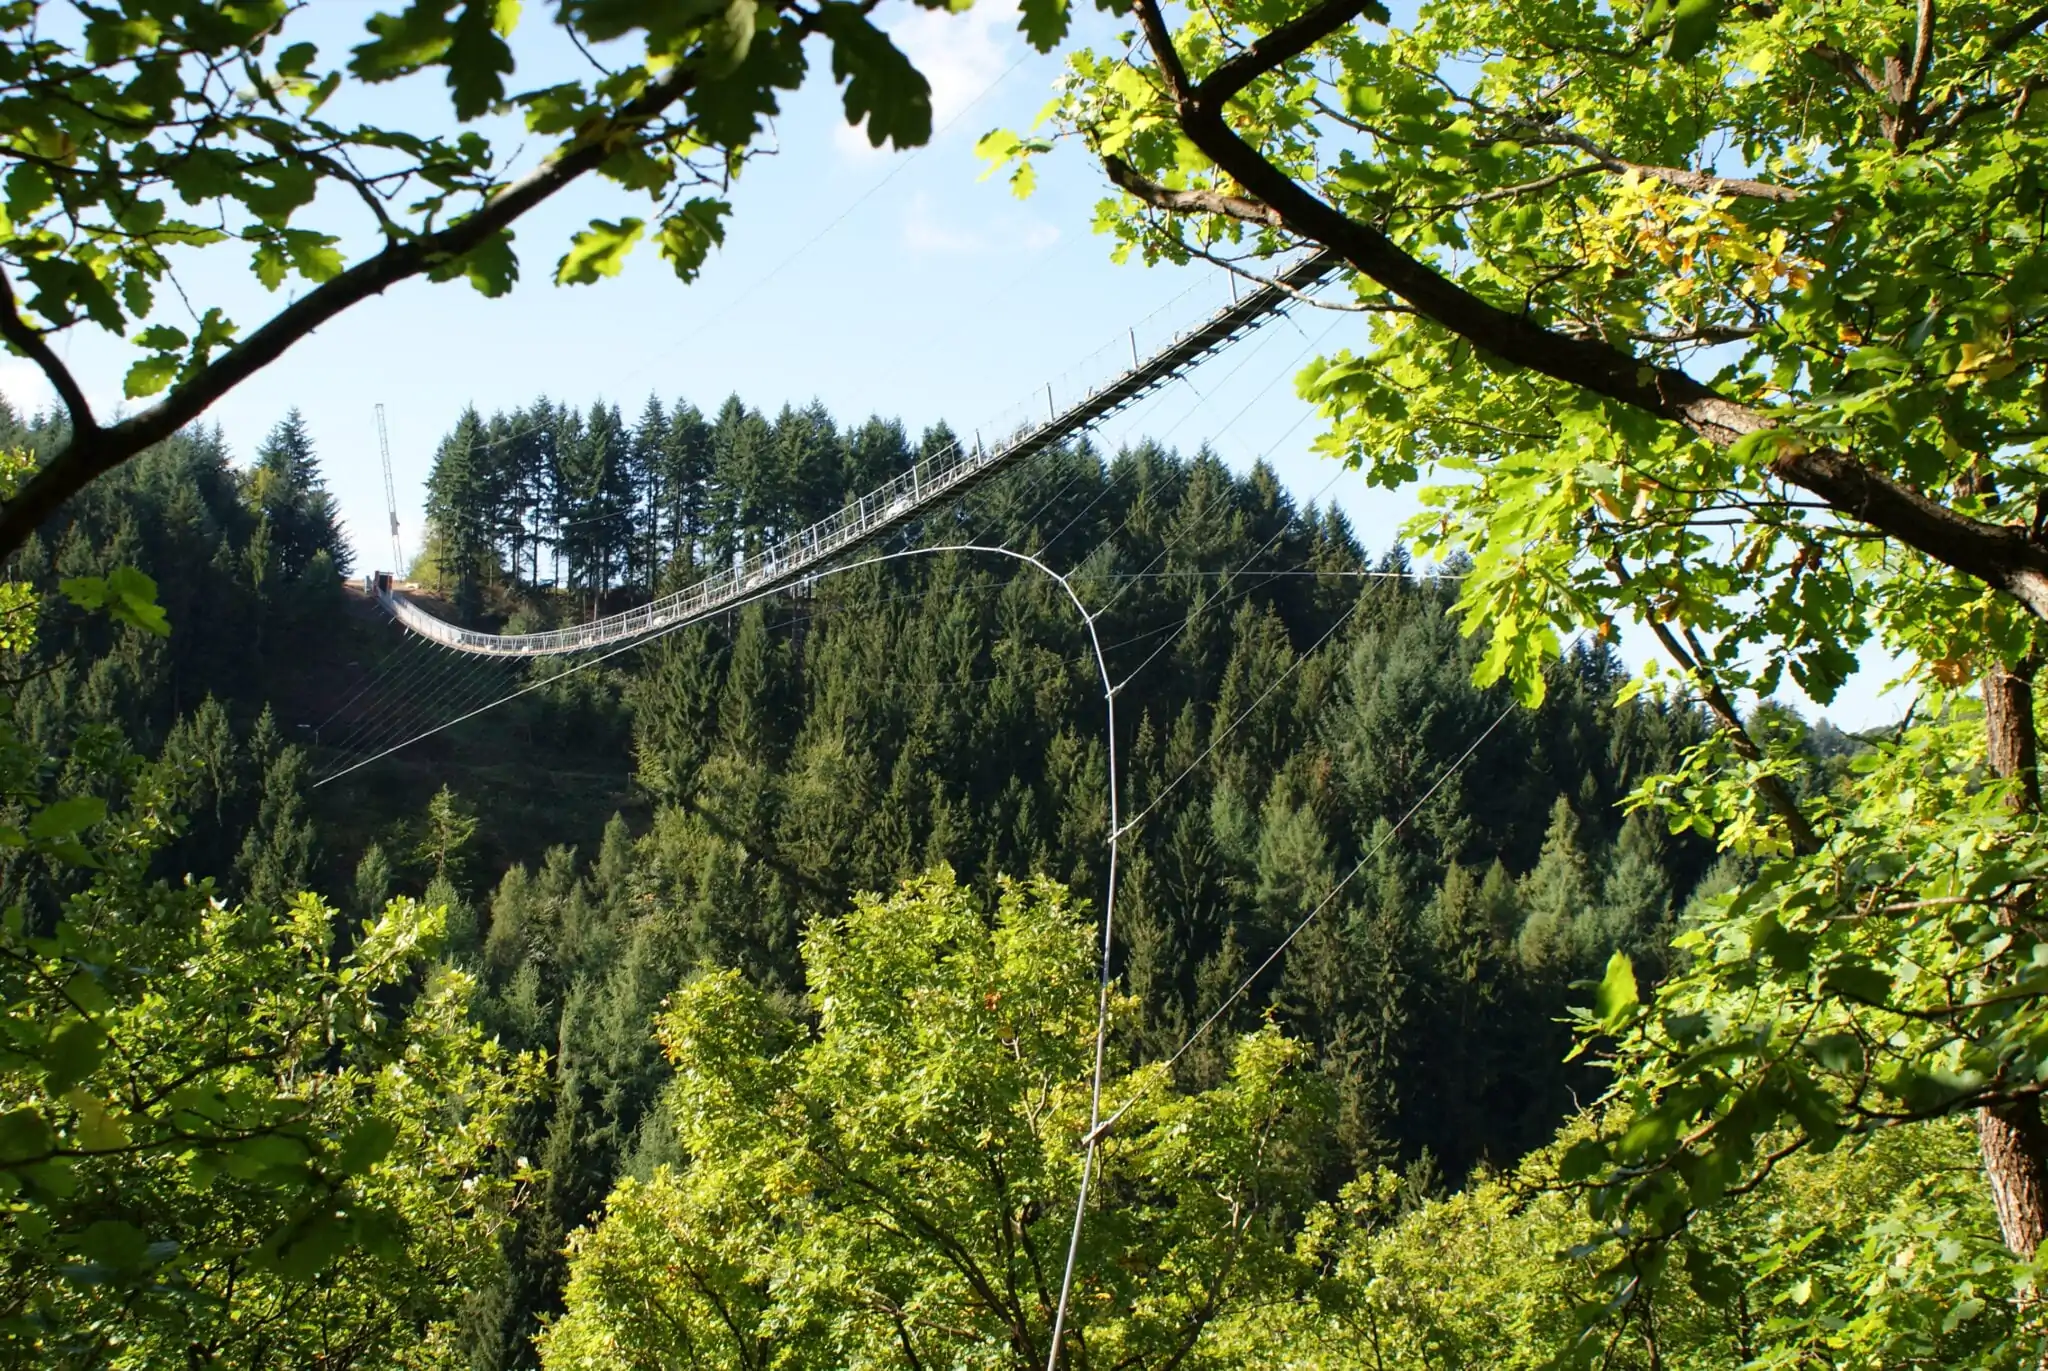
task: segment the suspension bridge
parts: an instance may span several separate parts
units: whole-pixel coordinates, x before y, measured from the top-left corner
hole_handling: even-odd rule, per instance
[[[880,487],[845,504],[839,511],[685,588],[629,610],[552,631],[499,635],[449,624],[406,596],[389,574],[373,578],[379,603],[400,625],[423,638],[455,652],[481,657],[528,658],[584,652],[631,642],[708,618],[741,602],[801,581],[898,527],[955,500],[985,479],[1085,432],[1254,331],[1333,274],[1342,261],[1335,253],[1319,252],[1303,259],[1141,359],[1134,353],[1131,366],[1060,411],[1048,396],[1046,418],[993,445],[954,446],[926,457]]]

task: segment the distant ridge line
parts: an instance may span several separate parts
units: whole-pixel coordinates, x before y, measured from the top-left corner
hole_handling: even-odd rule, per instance
[[[1325,250],[1303,259],[1267,284],[1237,300],[1081,400],[997,447],[964,451],[957,445],[922,460],[880,487],[846,504],[839,511],[741,562],[637,608],[561,629],[526,634],[494,634],[463,628],[435,616],[381,578],[374,579],[380,604],[406,629],[452,650],[479,656],[524,657],[559,655],[612,646],[709,617],[739,602],[795,582],[938,505],[947,504],[994,473],[1036,455],[1096,425],[1260,326],[1286,305],[1333,274],[1343,259]]]

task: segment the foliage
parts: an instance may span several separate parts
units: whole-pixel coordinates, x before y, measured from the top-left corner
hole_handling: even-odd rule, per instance
[[[1581,1330],[1602,1312],[1589,1251],[1600,1231],[1557,1176],[1561,1157],[1586,1128],[1578,1124],[1509,1173],[1483,1176],[1455,1195],[1420,1199],[1391,1171],[1364,1175],[1301,1232],[1300,1253],[1331,1273],[1312,1298],[1245,1309],[1218,1331],[1255,1365],[1283,1347],[1285,1364],[1331,1371],[1419,1366],[1495,1366],[1533,1371],[1582,1361],[1609,1367],[1706,1371],[1710,1368],[1999,1367],[2026,1364],[2013,1307],[1999,1300],[1996,1245],[1967,1127],[1953,1120],[1927,1129],[1886,1131],[1822,1156],[1801,1156],[1781,1168],[1761,1189],[1702,1218],[1670,1260],[1673,1278],[1655,1285],[1624,1321],[1585,1340]]]
[[[1318,238],[1352,255],[1354,298],[1370,311],[1371,350],[1319,359],[1299,379],[1329,424],[1321,445],[1388,487],[1442,474],[1414,528],[1424,550],[1472,552],[1460,612],[1491,635],[1486,678],[1507,675],[1532,699],[1558,628],[1636,618],[1682,624],[1705,638],[1697,661],[1726,687],[1770,693],[1785,675],[1826,703],[1873,633],[1960,681],[2024,651],[2029,592],[1970,553],[1971,541],[2032,502],[2039,480],[2037,319],[2048,304],[2040,263],[2042,116],[2026,96],[2048,59],[2039,17],[1974,3],[1928,11],[1888,1],[1693,7],[1700,34],[1658,47],[1678,25],[1663,3],[1605,6],[1439,0],[1395,25],[1375,6],[1200,7],[1170,36],[1148,27],[1149,61],[1076,54],[1052,121],[1106,159],[1129,195],[1104,204],[1100,225],[1151,260]],[[1248,174],[1189,92],[1215,73],[1234,84],[1229,134],[1262,169],[1254,214],[1219,199]],[[1230,61],[1245,40],[1295,15],[1302,34],[1264,60]],[[1920,531],[1890,516],[1895,490],[1946,504]],[[1813,473],[1828,453],[1859,469],[1828,485]],[[996,157],[1035,155],[1014,135],[989,145]],[[1298,194],[1336,211],[1313,229]],[[1719,429],[1691,407],[1722,403]],[[1663,408],[1635,387],[1663,387]]]
[[[1965,699],[1941,717],[1865,754],[1841,793],[1845,812],[1818,859],[1767,863],[1753,882],[1710,901],[1674,943],[1681,971],[1643,1001],[1630,990],[1583,1030],[1613,1063],[1620,1083],[1614,1129],[1576,1143],[1563,1164],[1568,1178],[1600,1177],[1594,1213],[1610,1219],[1614,1238],[1674,1235],[1695,1221],[1694,1214],[1803,1148],[1826,1152],[1859,1135],[1951,1115],[2027,1092],[2043,1076],[2043,948],[2030,916],[2015,920],[2014,909],[2030,909],[2042,862],[2038,824],[2008,807],[2006,787],[1978,785],[1982,723]],[[2037,1278],[2033,1262],[2014,1259],[1990,1287],[2028,1288]]]
[[[1566,983],[1597,971],[1617,945],[1660,960],[1672,910],[1707,869],[1710,846],[1645,823],[1622,835],[1614,805],[1700,736],[1692,714],[1647,700],[1618,705],[1615,661],[1595,649],[1555,663],[1545,707],[1504,722],[1399,835],[1387,835],[1508,701],[1469,682],[1478,649],[1444,617],[1456,582],[1412,569],[1401,549],[1369,561],[1335,510],[1296,506],[1265,467],[1236,476],[1206,451],[1182,458],[1144,444],[1106,459],[1082,448],[992,482],[947,520],[905,530],[893,547],[965,540],[1040,548],[1075,565],[1122,689],[1120,760],[1129,811],[1158,802],[1125,839],[1117,966],[1138,1003],[1115,1048],[1132,1065],[1163,1059],[1369,847],[1379,854],[1271,974],[1223,1012],[1221,1037],[1255,1029],[1268,1012],[1310,1053],[1337,1098],[1316,1184],[1329,1194],[1359,1167],[1429,1157],[1445,1178],[1461,1177],[1482,1158],[1509,1165],[1599,1087],[1557,1020]],[[546,1162],[549,1180],[511,1248],[520,1286],[506,1301],[529,1317],[558,1301],[561,1245],[619,1180],[679,1156],[672,1129],[651,1104],[671,1073],[644,1030],[664,994],[696,968],[732,968],[780,997],[804,992],[798,942],[807,919],[941,861],[988,898],[1002,873],[1048,872],[1080,890],[1100,890],[1106,830],[1099,688],[1081,625],[1040,576],[989,560],[932,556],[863,568],[564,680],[625,705],[651,815],[627,814],[636,836],[609,875],[592,832],[572,855],[484,822],[475,842],[517,854],[501,881],[487,859],[473,867],[486,1021],[509,1042],[559,1052],[554,1100],[521,1124],[520,1146]],[[842,426],[820,409],[759,413],[734,400],[710,410],[679,402],[643,406],[632,447],[678,460],[637,469],[606,540],[634,551],[601,592],[625,598],[685,582],[723,554],[822,512],[952,435],[909,436],[885,420]],[[587,527],[555,523],[548,445],[620,425],[552,402],[455,426],[435,480],[469,504],[468,527],[501,529],[479,575],[483,616],[539,628],[588,610]],[[1526,960],[1518,947],[1547,826],[1560,799],[1578,816],[1572,858],[1586,900],[1557,956]],[[569,727],[497,722],[496,735],[561,741],[564,770],[603,745],[594,708]],[[482,812],[522,786],[553,808],[558,776],[530,762],[466,789]],[[1204,1041],[1176,1065],[1179,1086],[1198,1091],[1224,1079],[1226,1054]],[[518,1325],[498,1343],[513,1358],[527,1339]]]
[[[51,381],[72,426],[66,442],[0,506],[0,553],[10,553],[86,483],[196,420],[212,403],[327,320],[408,277],[467,282],[487,297],[506,294],[520,275],[513,226],[531,209],[585,179],[601,179],[652,214],[593,218],[567,242],[552,275],[559,284],[587,284],[615,274],[643,238],[688,282],[724,237],[730,183],[809,66],[812,38],[828,47],[847,116],[875,145],[917,146],[931,137],[930,85],[873,19],[870,5],[747,1],[683,8],[650,0],[576,0],[553,7],[552,24],[567,45],[606,50],[593,75],[523,85],[511,40],[522,14],[514,0],[428,0],[366,15],[362,42],[340,55],[307,39],[300,6],[273,0],[224,7],[201,0],[117,0],[51,23],[38,3],[0,6],[0,105],[5,215],[0,218],[0,334]],[[270,293],[297,282],[289,301],[248,333],[218,302],[180,300],[190,318],[167,319],[162,296],[175,257],[194,253],[247,254],[249,272]],[[162,398],[115,422],[104,422],[52,342],[84,323],[126,340],[137,354],[122,382],[128,400]],[[414,127],[348,118],[337,95],[402,81],[444,84],[447,102]],[[1067,0],[1033,0],[1022,28],[1043,51],[1066,31]],[[495,115],[521,124],[509,138],[482,121]]]
[[[9,1359],[52,1365],[238,1364],[267,1357],[426,1365],[451,1359],[450,1322],[464,1294],[491,1275],[489,1242],[514,1194],[510,1166],[497,1154],[510,1109],[536,1085],[537,1062],[513,1059],[469,1024],[470,977],[433,961],[443,914],[398,899],[335,942],[338,915],[309,894],[261,906],[224,904],[206,883],[170,886],[151,879],[152,859],[181,826],[175,800],[189,785],[176,760],[144,766],[116,750],[74,754],[71,780],[126,797],[118,807],[90,789],[51,801],[40,760],[8,723],[1,735],[14,866],[31,854],[91,876],[53,912],[16,901],[0,923],[0,1097],[0,1190],[6,1209],[0,1232],[0,1335]]]
[[[1580,1022],[1588,1048],[1613,1037],[1614,1132],[1580,1142],[1564,1164],[1625,1251],[1609,1268],[1622,1316],[1649,1295],[1631,1270],[1790,1152],[1829,1149],[1849,1132],[1978,1112],[1985,1162],[2013,1269],[1987,1278],[1986,1298],[2034,1302],[2032,1261],[2048,1230],[2048,1130],[2040,1121],[2035,916],[2039,807],[2032,695],[2048,601],[2040,402],[2048,295],[2040,174],[2048,128],[2033,94],[2048,64],[2048,11],[1976,3],[1568,4],[1438,0],[1401,16],[1358,2],[1202,6],[1167,17],[1153,0],[1136,0],[1135,56],[1077,53],[1050,114],[1054,133],[1085,144],[1123,194],[1101,206],[1097,225],[1149,260],[1248,259],[1304,243],[1336,252],[1370,343],[1314,362],[1298,380],[1327,422],[1320,446],[1386,488],[1421,485],[1418,549],[1470,557],[1458,613],[1487,643],[1477,674],[1540,701],[1561,633],[1645,624],[1717,732],[1636,797],[1675,832],[1691,831],[1762,863],[1678,939],[1675,979],[1646,998],[1622,956]],[[1833,795],[1768,711],[1744,721],[1734,701],[1791,683],[1827,703],[1870,644],[1901,655],[1935,722],[1878,751]],[[993,160],[1028,166],[1053,140],[1005,134],[985,145]],[[1981,714],[1948,692],[1984,680]]]
[[[1093,1022],[1091,932],[1052,882],[1006,884],[990,925],[972,895],[942,868],[887,897],[862,897],[843,921],[815,923],[804,946],[815,1029],[784,1015],[732,973],[704,975],[677,993],[660,1026],[677,1074],[666,1101],[688,1164],[616,1191],[601,1225],[574,1241],[567,1312],[543,1340],[546,1365],[755,1364],[771,1347],[794,1364],[835,1366],[876,1361],[1031,1367],[1043,1365],[1086,1122]],[[1145,1366],[1217,1364],[1202,1331],[1219,1310],[1248,1298],[1286,1271],[1280,1233],[1305,1201],[1315,1107],[1297,1046],[1270,1029],[1240,1041],[1226,1082],[1197,1096],[1175,1096],[1157,1066],[1107,1083],[1106,1099],[1135,1104],[1103,1149],[1098,1193],[1114,1197],[1090,1225],[1075,1295],[1076,1361]]]

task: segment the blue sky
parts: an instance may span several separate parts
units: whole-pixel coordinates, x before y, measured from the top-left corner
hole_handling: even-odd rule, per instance
[[[1014,30],[1014,10],[985,0],[964,16],[890,6],[892,32],[933,83],[937,137],[915,153],[877,151],[845,124],[828,71],[816,69],[776,125],[776,154],[751,163],[736,186],[727,243],[686,288],[651,251],[639,252],[621,275],[592,287],[556,288],[550,278],[562,245],[587,218],[641,212],[629,198],[597,187],[575,189],[519,224],[523,279],[508,297],[488,302],[462,286],[407,282],[328,325],[210,412],[239,457],[292,405],[303,411],[366,568],[390,563],[373,408],[386,405],[403,533],[410,553],[420,531],[419,498],[435,445],[464,407],[513,408],[542,395],[582,406],[602,397],[633,415],[650,393],[712,409],[732,392],[759,409],[819,399],[841,420],[900,416],[914,431],[943,418],[957,429],[1001,431],[1076,385],[1100,379],[1129,353],[1128,329],[1143,348],[1230,298],[1228,282],[1212,268],[1116,266],[1089,224],[1108,183],[1078,151],[1044,160],[1035,196],[1018,203],[1000,178],[984,180],[972,146],[989,128],[1029,126],[1048,97],[1060,59],[1032,53]],[[1317,427],[1293,392],[1293,375],[1312,352],[1363,344],[1361,316],[1304,310],[1269,327],[1107,425],[1097,440],[1111,446],[1142,432],[1187,450],[1205,439],[1235,468],[1267,457],[1300,500],[1337,498],[1369,548],[1385,548],[1413,501],[1378,491],[1308,451]],[[218,248],[180,266],[181,282],[196,304],[222,303],[246,331],[282,302],[253,282],[235,248]],[[111,340],[83,332],[64,347],[97,407],[114,411],[129,354]],[[361,115],[404,127],[445,119],[442,94],[419,81],[354,94]],[[533,3],[518,43],[521,86],[561,78],[584,60],[554,37]],[[334,57],[358,40],[368,0],[318,0],[295,31]],[[1829,713],[1849,724],[1876,723],[1900,711],[1862,680]],[[49,394],[23,360],[0,357],[0,387],[16,404],[41,405]],[[1090,14],[1082,32],[1100,46],[1115,42],[1113,22]],[[492,130],[517,144],[516,127]]]

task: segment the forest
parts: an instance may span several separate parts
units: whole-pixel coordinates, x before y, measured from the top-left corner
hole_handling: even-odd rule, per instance
[[[2038,679],[2048,662],[2048,9],[1978,0],[1256,0],[1020,0],[1006,8],[834,0],[413,0],[390,11],[273,0],[12,0],[0,20],[0,1364],[76,1370],[806,1368],[1770,1371],[2048,1367],[2048,855]],[[387,399],[434,442],[409,566],[376,567],[362,449],[326,426]],[[989,380],[1026,390],[1027,443],[935,421]],[[1299,357],[1226,418],[1245,343],[1261,326]],[[1194,324],[1143,313],[1137,279],[1230,300]],[[1239,445],[1318,458],[1330,481],[1307,499]],[[1124,337],[1046,385],[1042,354],[1101,324]],[[1413,516],[1368,547],[1342,512],[1383,497]],[[1887,676],[1897,710],[1828,725]],[[384,454],[382,519],[413,508]],[[1084,226],[1109,262],[1057,255]],[[922,474],[971,451],[960,486]]]
[[[1057,1130],[1030,1119],[1032,1093],[1085,1082],[1090,926],[1106,882],[1107,754],[1095,661],[1070,603],[1030,568],[953,553],[888,561],[768,599],[574,675],[531,668],[540,688],[407,753],[314,786],[356,756],[306,731],[339,691],[378,691],[413,647],[341,578],[350,561],[303,421],[288,413],[243,468],[211,433],[184,434],[95,489],[54,548],[33,541],[16,564],[32,585],[138,569],[163,588],[169,636],[52,615],[26,655],[14,720],[24,743],[67,762],[67,789],[160,814],[130,878],[170,890],[197,872],[246,919],[289,924],[313,887],[369,930],[395,896],[437,912],[419,947],[441,970],[394,982],[392,1008],[447,975],[470,987],[447,1033],[500,1061],[495,1136],[473,1140],[504,1192],[461,1218],[490,1242],[431,1311],[448,1355],[477,1367],[754,1360],[792,1316],[826,1320],[800,1339],[822,1365],[873,1355],[869,1282],[910,1280],[919,1300],[974,1309],[975,1333],[902,1315],[919,1363],[1006,1341],[1019,1366],[1044,1352],[1044,1299],[993,1306],[961,1285],[975,1259],[1038,1267],[1057,1256],[1062,1207],[985,1187],[1062,1189]],[[901,545],[1027,545],[1072,561],[1118,682],[1122,803],[1143,818],[1121,850],[1111,1048],[1117,1079],[1159,1095],[1103,1179],[1132,1197],[1122,1265],[1158,1268],[1166,1285],[1100,1276],[1101,1336],[1163,1363],[1182,1336],[1154,1302],[1181,1301],[1205,1360],[1239,1360],[1276,1334],[1346,1347],[1346,1319],[1391,1319],[1386,1337],[1488,1343],[1494,1309],[1431,1330],[1346,1263],[1409,1262],[1465,1225],[1529,1225],[1559,1246],[1575,1222],[1540,1179],[1603,1074],[1573,1055],[1569,1012],[1619,951],[1647,984],[1669,967],[1687,910],[1742,880],[1746,862],[1624,803],[1707,734],[1693,707],[1622,694],[1623,671],[1597,642],[1554,659],[1540,709],[1472,683],[1483,645],[1448,618],[1461,570],[1362,549],[1335,508],[1298,507],[1269,471],[1140,444],[1108,456],[1083,445],[996,481],[938,524],[901,530]],[[630,427],[607,405],[462,419],[442,444],[431,484],[436,533],[412,574],[483,625],[546,625],[684,578],[952,437],[876,419],[843,428],[816,406],[767,418],[733,397],[716,414],[650,400]],[[946,1230],[920,1242],[881,1210],[844,1231],[818,1224],[871,1184],[946,1194]],[[229,1298],[181,1232],[179,1270],[148,1273],[178,1293],[143,1337],[186,1338]],[[643,549],[657,579],[636,584],[554,492],[627,465],[609,545]],[[566,766],[614,774],[618,809],[578,814],[561,840],[532,824]],[[1772,726],[1798,738],[1802,789],[1823,793],[1863,743],[1781,711]],[[1560,1353],[1589,1293],[1549,1274],[1521,1293]],[[79,884],[49,857],[9,866],[10,898],[51,911]],[[1776,1327],[1758,1275],[1755,1315],[1695,1332],[1703,1365]],[[746,1335],[705,1323],[721,1298],[675,1277],[670,1243],[748,1306]],[[1872,1157],[1809,1185],[1885,1188],[1924,1157]],[[842,1007],[839,983],[911,986],[912,1010]],[[815,1247],[834,1267],[800,1298],[770,1273]],[[1028,1042],[954,1020],[977,997],[1029,1025]],[[1206,1186],[1265,1195],[1255,1224],[1207,1213]],[[925,1083],[841,1137],[834,1109]],[[31,450],[54,439],[52,419],[10,417],[6,439]],[[759,1214],[755,1200],[793,1185],[825,1209]],[[1853,1264],[1857,1218],[1844,1208],[1819,1230]],[[89,1361],[103,1325],[62,1324],[67,1356]],[[799,1115],[747,1106],[775,1073]],[[266,1337],[334,1337],[333,1310]],[[994,1203],[1017,1249],[983,1253]],[[352,1317],[385,1316],[396,1292],[372,1288]],[[753,1135],[809,1116],[834,1132]]]

